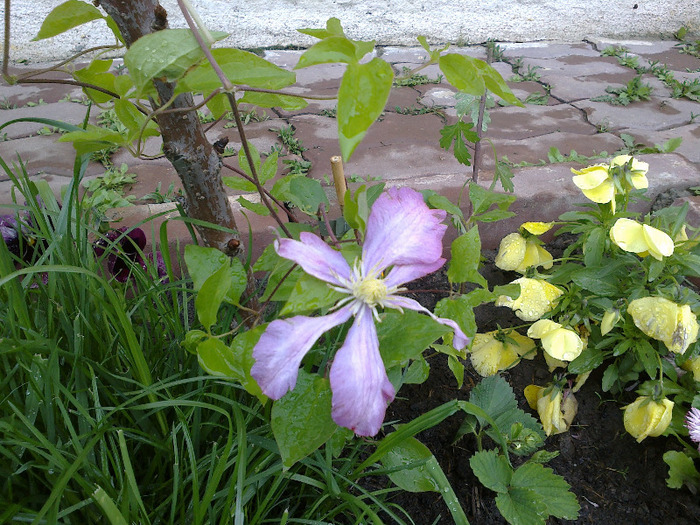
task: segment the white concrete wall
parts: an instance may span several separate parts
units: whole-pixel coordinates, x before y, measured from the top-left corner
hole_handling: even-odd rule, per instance
[[[480,43],[491,37],[501,41],[523,41],[546,40],[576,42],[588,37],[607,37],[627,39],[653,39],[670,36],[683,25],[696,32],[700,32],[700,0],[387,0],[191,0],[211,29],[227,31],[233,35],[224,44],[241,47],[266,47],[278,45],[308,45],[315,40],[298,33],[295,29],[309,27],[323,27],[327,19],[334,16],[340,19],[351,38],[368,40],[375,39],[379,44],[416,45],[415,36],[424,35],[433,43]],[[12,0],[12,59],[42,61],[63,57],[79,49],[108,42],[109,36],[101,22],[93,22],[52,39],[39,42],[29,42],[37,32],[44,17],[64,0]],[[171,27],[184,27],[176,0],[160,0],[169,14]]]

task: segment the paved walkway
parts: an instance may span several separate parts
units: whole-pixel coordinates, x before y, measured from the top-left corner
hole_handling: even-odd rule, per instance
[[[679,136],[683,143],[672,153],[637,155],[650,164],[648,196],[651,201],[675,187],[678,197],[693,202],[689,223],[700,228],[700,200],[686,189],[700,184],[700,102],[684,97],[674,99],[672,88],[647,71],[641,81],[653,88],[651,99],[622,106],[594,99],[606,95],[606,88],[623,88],[639,74],[613,57],[600,54],[613,42],[599,41],[570,44],[502,44],[503,55],[493,64],[525,104],[525,108],[496,106],[490,110],[491,122],[486,135],[500,157],[512,162],[517,200],[511,209],[519,214],[512,219],[481,228],[485,247],[496,247],[501,237],[527,220],[552,220],[575,203],[585,200],[571,181],[570,168],[604,162],[601,157],[634,145],[637,151]],[[381,180],[390,185],[407,185],[420,189],[432,189],[456,199],[471,171],[438,146],[441,126],[456,120],[454,89],[441,79],[437,65],[420,71],[433,82],[394,88],[381,121],[373,125],[344,171],[355,187],[363,180]],[[324,182],[331,197],[334,193],[328,182],[331,157],[339,154],[333,101],[311,102],[307,108],[297,112],[258,110],[245,127],[250,139],[261,152],[283,146],[277,131],[293,125],[295,138],[305,149],[301,156],[289,155],[282,159],[311,162],[308,175]],[[32,177],[46,179],[57,193],[72,174],[73,150],[70,144],[56,142],[57,134],[43,134],[42,125],[18,124],[5,128],[5,141],[0,143],[0,156],[8,162],[20,155]],[[20,86],[0,85],[0,100],[7,109],[0,110],[0,123],[24,116],[37,116],[81,123],[87,107],[76,102],[82,94],[69,86],[32,84]],[[628,61],[636,59],[637,66],[665,67],[678,82],[695,87],[700,97],[700,59],[680,52],[676,41],[626,42]],[[132,158],[126,151],[117,152],[112,159],[116,167],[125,162],[139,180],[127,193],[140,197],[154,190],[159,182],[163,191],[180,181],[165,159],[147,161]],[[344,67],[336,65],[323,65],[297,71],[297,92],[326,95],[336,93]],[[379,47],[377,53],[393,65],[398,74],[423,62],[426,53],[420,48]],[[130,224],[173,205],[141,205],[115,210],[114,217]],[[240,148],[235,129],[225,120],[207,131],[212,142],[226,136],[235,152]],[[265,58],[290,70],[297,62],[301,51],[265,51]],[[488,185],[493,176],[494,162],[492,148],[485,141],[480,183]],[[0,177],[0,206],[11,202],[11,184],[3,173]],[[456,47],[450,51],[485,59],[484,46]],[[571,163],[549,152],[554,147],[566,158],[573,152],[593,159]],[[255,217],[253,227],[255,232],[264,232],[271,221]],[[99,163],[90,163],[88,177],[99,176],[105,170]],[[169,230],[172,238],[187,237],[183,227],[175,225]],[[160,139],[151,139],[145,153],[158,153]],[[527,79],[516,82],[514,69]],[[102,111],[93,107],[91,119]],[[247,222],[240,216],[239,225],[244,228]]]

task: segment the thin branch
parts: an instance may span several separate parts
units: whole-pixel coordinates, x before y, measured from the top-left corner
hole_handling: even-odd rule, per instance
[[[479,138],[474,147],[474,156],[472,180],[476,183],[478,183],[478,177],[481,160],[481,140],[483,133],[483,124],[485,109],[487,98],[487,91],[486,87],[481,97],[477,122],[477,129],[476,131]],[[491,64],[492,60],[493,51],[492,47],[487,47],[487,64]]]
[[[333,231],[327,214],[325,210],[325,203],[321,203],[319,206],[319,212],[321,215],[331,241],[338,250],[342,249],[339,242]]]
[[[117,99],[119,99],[120,95],[105,88],[92,84],[66,79],[41,79],[27,78],[29,79],[18,80],[17,83],[50,83],[72,85],[101,92]]]
[[[123,48],[123,46],[107,45],[97,46],[86,49],[52,66],[38,70],[27,72],[17,77],[17,81],[22,81],[29,78],[52,71],[56,71],[61,67],[86,54],[101,50],[118,50]]]

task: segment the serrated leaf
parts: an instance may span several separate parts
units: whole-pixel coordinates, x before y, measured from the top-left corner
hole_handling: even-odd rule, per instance
[[[212,54],[226,77],[235,85],[244,85],[256,88],[277,90],[296,83],[296,74],[284,69],[252,53],[232,48],[218,48],[212,50]],[[205,62],[198,67],[190,71],[178,84],[177,92],[210,92],[222,86],[221,81],[209,62]]]
[[[78,26],[93,20],[104,18],[103,14],[95,7],[89,3],[77,0],[69,0],[54,8],[44,20],[37,35],[32,41],[35,41],[52,37]]]
[[[574,494],[569,490],[570,486],[561,476],[554,474],[553,470],[538,463],[525,463],[516,470],[512,478],[510,493],[514,488],[529,489],[539,495],[544,503],[548,515],[567,520],[577,520],[580,507]]]
[[[477,452],[470,458],[469,462],[472,470],[482,484],[487,488],[496,492],[503,493],[507,491],[510,483],[513,472],[506,458],[495,450],[483,450]]]
[[[328,380],[315,374],[311,374],[300,368],[296,386],[293,391],[274,403],[271,414],[271,426],[285,467],[290,467],[317,449],[331,437],[338,427],[331,418],[331,392]]]
[[[439,338],[449,332],[449,328],[437,322],[430,317],[411,310],[405,310],[404,314],[393,312],[386,312],[381,318],[382,322],[377,324],[377,332],[382,359],[387,369],[405,363],[410,359],[415,359],[427,348]]]
[[[379,58],[375,58],[369,62],[363,64],[353,63],[349,64],[343,76],[338,93],[337,119],[339,139],[341,151],[344,160],[348,161],[355,149],[364,137],[369,128],[381,114],[386,104],[392,86],[394,74],[390,65]]]
[[[499,375],[495,375],[484,378],[474,387],[470,393],[469,401],[482,409],[494,419],[506,412],[517,408],[517,402],[513,391],[509,384]],[[485,420],[479,417],[479,421],[482,426],[486,424]]]
[[[138,90],[142,91],[152,79],[161,79],[167,81],[174,81],[180,78],[193,66],[205,57],[190,29],[165,29],[141,37],[128,49],[124,56],[124,62]],[[212,32],[212,36],[217,40],[226,37],[227,33],[217,32]]]
[[[465,143],[467,141],[474,143],[479,142],[479,137],[475,132],[471,131],[473,124],[460,121],[452,125],[446,125],[440,130],[441,136],[439,144],[443,149],[448,150],[454,142],[453,154],[458,162],[467,166],[471,165],[471,154]]]
[[[669,476],[666,481],[668,488],[679,489],[686,485],[690,487],[700,487],[700,473],[695,467],[693,459],[682,452],[674,451],[666,451],[663,456],[663,460],[669,467]]]
[[[504,518],[512,525],[545,525],[546,508],[542,499],[535,491],[525,488],[513,488],[506,493],[499,494],[496,498],[496,506]]]

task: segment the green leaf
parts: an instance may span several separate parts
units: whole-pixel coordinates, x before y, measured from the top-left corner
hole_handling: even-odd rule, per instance
[[[441,56],[439,60],[439,66],[445,77],[449,83],[459,90],[474,96],[481,96],[485,91],[485,84],[479,69],[474,65],[477,59],[459,54],[454,54],[450,53]]]
[[[267,401],[267,397],[263,394],[261,388],[252,376],[250,372],[255,360],[253,357],[253,351],[255,346],[267,327],[267,324],[260,325],[251,330],[239,334],[235,337],[230,346],[231,359],[235,366],[243,372],[243,376],[237,379],[246,391],[250,394],[258,398],[263,405]]]
[[[262,165],[260,169],[259,175],[259,179],[260,183],[264,185],[267,181],[275,177],[277,173],[278,169],[278,152],[276,151],[269,155],[268,155],[265,161]]]
[[[232,378],[239,380],[244,377],[244,371],[231,358],[231,353],[230,349],[221,339],[213,337],[209,337],[197,345],[198,359],[201,367],[208,373],[216,376]]]
[[[270,216],[270,210],[264,204],[250,201],[241,196],[236,200],[242,207],[259,215],[264,216]]]
[[[540,496],[534,491],[527,488],[512,488],[508,492],[499,494],[496,498],[496,506],[504,518],[512,525],[545,525],[546,508]]]
[[[217,313],[224,298],[233,281],[231,273],[226,265],[224,265],[205,280],[195,300],[195,307],[198,318],[204,327],[208,330],[216,321]]]
[[[456,159],[459,163],[467,166],[471,165],[471,154],[464,141],[475,143],[480,140],[478,134],[471,130],[473,124],[464,122],[460,120],[456,124],[450,125],[446,125],[440,130],[441,136],[439,144],[443,149],[448,150],[454,141],[454,148],[453,152]]]
[[[208,278],[223,267],[228,267],[231,278],[231,283],[224,296],[223,300],[232,304],[237,304],[247,285],[247,274],[240,260],[228,257],[218,249],[194,245],[186,245],[184,254],[188,272],[193,282],[194,291],[200,291]]]
[[[516,488],[533,490],[540,497],[546,508],[547,515],[566,520],[577,520],[580,508],[575,495],[571,492],[569,484],[560,476],[553,473],[553,470],[538,463],[525,463],[516,470],[511,481],[510,493]]]
[[[597,267],[585,267],[571,274],[570,278],[576,284],[582,288],[591,292],[599,296],[608,297],[616,297],[620,294],[619,287],[622,276],[614,265],[609,264]]]
[[[338,131],[341,151],[345,161],[349,160],[354,150],[364,137],[369,128],[381,114],[386,104],[393,82],[393,70],[389,64],[378,58],[374,58],[370,62],[362,64],[354,63],[349,64],[343,76],[338,94],[338,106],[337,111]]]
[[[336,63],[338,62],[351,64],[357,63],[356,48],[352,41],[343,36],[328,36],[305,51],[300,58],[294,69],[299,69],[315,65],[326,63]]]
[[[603,254],[607,237],[608,237],[607,232],[603,227],[597,227],[590,231],[586,237],[583,249],[585,266],[590,267],[600,266],[602,262]]]
[[[462,210],[457,205],[453,203],[446,197],[438,194],[429,190],[421,192],[425,195],[426,191],[431,192],[427,199],[428,204],[433,208],[443,210],[450,214],[462,219],[464,218]]]
[[[124,55],[124,62],[130,73],[138,90],[142,91],[152,79],[159,79],[172,82],[179,79],[193,66],[202,60],[204,56],[195,37],[189,29],[166,29],[145,35],[134,42]],[[224,38],[228,34],[220,32],[212,32],[212,36],[217,40]]]
[[[74,147],[79,154],[84,154],[103,149],[112,146],[125,146],[128,142],[120,133],[88,124],[85,130],[77,131],[73,131],[62,135],[57,142],[72,142]]]
[[[599,350],[589,345],[581,353],[577,358],[570,362],[567,368],[568,372],[575,374],[581,374],[587,372],[596,368],[602,364],[606,356],[606,354]]]
[[[689,487],[700,488],[700,473],[695,467],[693,459],[682,452],[674,451],[666,451],[663,456],[663,460],[669,465],[669,476],[666,481],[669,488],[680,489],[685,485]]]
[[[656,350],[652,346],[647,339],[640,339],[635,346],[636,353],[647,374],[651,377],[656,377],[659,367],[659,356]]]
[[[108,71],[114,60],[104,60],[94,59],[87,67],[76,70],[73,73],[74,78],[80,82],[92,84],[106,89],[111,91],[115,91],[115,82],[116,76]],[[88,97],[97,103],[105,103],[114,98],[106,93],[87,88],[82,89]]]
[[[472,470],[482,484],[487,488],[496,492],[503,493],[507,491],[513,474],[513,470],[508,463],[506,457],[494,450],[484,450],[476,452],[469,461]]]
[[[388,474],[390,479],[400,488],[409,492],[438,492],[440,489],[429,468],[427,462],[437,462],[433,455],[427,447],[411,436],[395,446],[382,458],[381,462],[386,469],[400,469]]]
[[[515,201],[516,197],[512,195],[508,195],[483,188],[476,183],[470,182],[469,187],[469,196],[472,203],[473,214],[481,214],[485,212],[495,204],[499,210],[506,211],[513,202]]]
[[[309,178],[304,176],[293,178],[290,182],[290,189],[289,200],[303,212],[309,215],[315,216],[321,204],[325,205],[326,210],[330,208],[330,204],[323,188],[318,180]]]
[[[120,99],[114,100],[114,109],[118,118],[124,126],[128,129],[129,133],[127,137],[128,141],[138,140],[142,128],[144,128],[141,138],[143,140],[151,136],[155,136],[159,135],[158,125],[150,119],[146,124],[146,116],[139,111],[134,104],[128,100]]]
[[[242,191],[253,192],[257,189],[255,185],[251,182],[247,180],[240,176],[225,176],[221,177],[223,184],[235,190]]]
[[[248,176],[253,177],[253,174],[251,166],[255,168],[256,173],[260,173],[261,161],[260,154],[255,146],[249,142],[248,145],[248,149],[250,153],[251,159],[249,160],[244,148],[241,149],[238,155],[238,162],[239,166]]]
[[[44,20],[38,34],[32,41],[35,41],[52,37],[78,26],[93,20],[104,18],[100,10],[89,3],[77,0],[69,0],[55,7]]]
[[[460,389],[462,388],[464,380],[464,374],[465,368],[463,364],[459,360],[457,357],[450,355],[448,358],[448,367],[452,372],[457,382],[457,388]]]
[[[374,202],[382,192],[385,186],[384,182],[377,185],[368,187],[362,184],[353,194],[349,191],[345,192],[344,203],[344,218],[351,228],[364,232],[371,207]]]
[[[436,340],[449,332],[449,328],[437,322],[430,317],[407,309],[403,314],[394,312],[388,312],[382,315],[381,322],[377,324],[377,332],[382,359],[387,369],[405,363],[410,359],[415,359]]]
[[[477,328],[473,308],[464,295],[457,297],[451,297],[440,300],[436,305],[434,310],[434,314],[439,317],[447,318],[455,321],[467,337],[472,337],[476,334]]]
[[[301,368],[295,389],[273,404],[271,416],[271,426],[285,467],[290,467],[317,449],[331,437],[338,427],[331,418],[331,392],[328,380],[315,374],[309,374]]]
[[[332,36],[345,36],[339,19],[334,17],[327,20],[326,29],[313,29],[309,28],[303,29],[298,29],[298,32],[317,38],[322,39]]]
[[[421,384],[426,381],[429,375],[430,367],[427,361],[421,355],[411,362],[403,377],[403,384]]]
[[[470,393],[469,401],[475,405],[481,408],[493,418],[495,419],[502,414],[517,408],[517,402],[513,391],[509,384],[500,376],[496,375],[484,378],[474,387]],[[479,423],[484,427],[487,423],[483,418],[478,417]]]
[[[311,312],[334,304],[345,296],[339,292],[333,289],[326,283],[305,273],[296,283],[286,303],[280,312],[279,316],[288,316]]]
[[[291,111],[304,109],[309,103],[301,97],[289,95],[281,95],[269,93],[263,93],[250,91],[246,91],[240,102],[254,105],[259,107],[272,108],[279,108]]]
[[[473,226],[470,230],[453,241],[451,247],[451,256],[450,265],[447,272],[447,277],[451,283],[473,282],[485,287],[489,286],[484,278],[478,271],[481,255],[481,243],[478,228]]]
[[[212,50],[212,55],[229,81],[235,85],[244,85],[256,88],[277,90],[296,83],[296,74],[284,69],[252,53],[232,48],[218,48]],[[189,72],[178,84],[177,92],[209,92],[223,86],[221,81],[209,62],[207,61]]]
[[[675,137],[668,140],[660,145],[656,145],[656,146],[660,153],[670,153],[677,149],[681,145],[683,140],[682,137]]]

